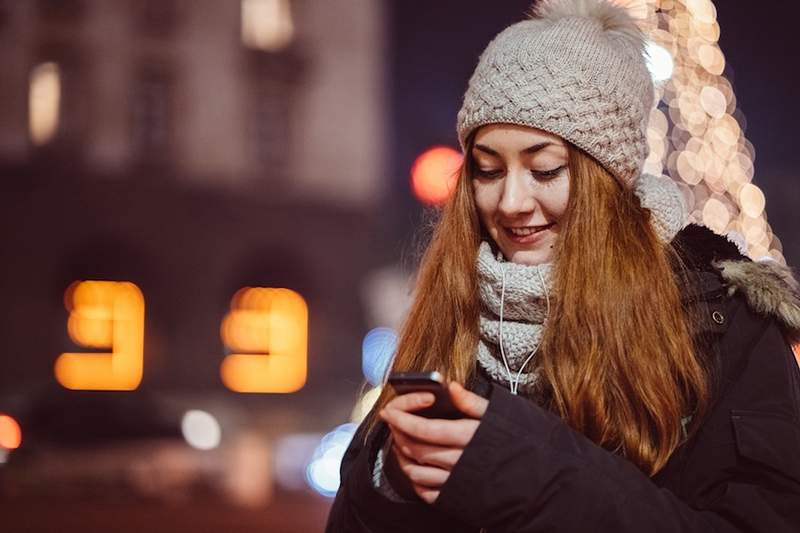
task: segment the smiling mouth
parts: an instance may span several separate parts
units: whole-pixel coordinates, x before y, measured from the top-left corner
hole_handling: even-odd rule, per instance
[[[519,237],[523,237],[532,235],[551,228],[555,225],[555,222],[545,225],[535,226],[513,227],[506,227],[505,229],[512,235]]]

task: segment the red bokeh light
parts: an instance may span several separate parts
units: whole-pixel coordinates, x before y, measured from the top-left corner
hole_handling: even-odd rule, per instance
[[[19,424],[11,417],[7,415],[0,415],[0,448],[3,448],[11,450],[18,448],[21,443],[21,430]]]
[[[458,171],[462,163],[463,157],[460,152],[445,146],[436,146],[427,150],[416,159],[411,171],[411,183],[414,194],[423,203],[431,205],[439,205],[445,202],[450,196],[455,188],[458,178]]]

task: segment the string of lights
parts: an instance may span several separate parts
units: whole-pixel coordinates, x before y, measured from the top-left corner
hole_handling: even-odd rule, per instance
[[[785,264],[781,243],[768,224],[763,191],[753,183],[755,149],[745,135],[746,119],[739,108],[733,86],[724,74],[726,63],[725,57],[719,46],[720,29],[714,4],[709,0],[634,0],[629,6],[635,16],[639,17],[651,41],[648,52],[650,66],[656,83],[658,104],[651,113],[648,139],[651,151],[644,168],[645,172],[669,175],[681,186],[690,210],[690,221],[704,225],[735,242],[753,259],[770,258]]]

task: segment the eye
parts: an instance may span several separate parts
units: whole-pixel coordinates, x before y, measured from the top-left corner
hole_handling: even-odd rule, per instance
[[[532,169],[530,171],[534,178],[541,180],[546,181],[555,177],[559,175],[566,167],[566,165],[563,165],[556,168],[549,170],[536,170]]]
[[[495,179],[499,177],[503,174],[502,170],[493,170],[489,169],[483,170],[485,169],[475,168],[475,177],[479,178],[488,179]]]

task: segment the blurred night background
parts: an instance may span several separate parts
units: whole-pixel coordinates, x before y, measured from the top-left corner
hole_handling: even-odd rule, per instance
[[[525,16],[530,0],[190,0],[0,0],[0,208],[1,292],[7,308],[0,325],[0,525],[2,532],[196,531],[261,532],[321,532],[338,480],[338,464],[353,430],[376,393],[406,306],[423,228],[441,198],[442,180],[459,160],[455,120],[468,79],[483,48],[498,31]],[[796,157],[797,7],[778,1],[641,0],[638,4],[667,56],[648,169],[669,174],[684,186],[696,220],[729,235],[755,258],[800,264],[800,185]]]

